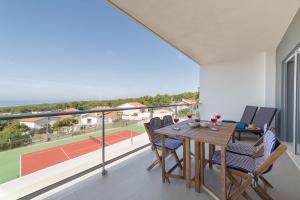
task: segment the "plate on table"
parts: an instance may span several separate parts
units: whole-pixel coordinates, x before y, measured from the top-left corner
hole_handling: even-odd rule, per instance
[[[210,130],[214,131],[218,131],[220,130],[216,127],[210,127]]]

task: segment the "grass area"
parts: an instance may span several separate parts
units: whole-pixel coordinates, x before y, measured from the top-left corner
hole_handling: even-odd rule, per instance
[[[36,145],[29,146],[11,150],[0,152],[0,184],[1,184],[19,177],[20,169],[20,155],[25,154],[54,147],[75,142],[83,140],[89,138],[89,136],[100,136],[101,132],[100,131],[92,133],[81,135],[76,136],[55,141],[52,141]],[[124,127],[109,129],[106,130],[106,135],[118,132],[124,130],[131,130],[137,133],[144,133],[145,131],[144,127],[134,124],[133,125],[129,125]]]

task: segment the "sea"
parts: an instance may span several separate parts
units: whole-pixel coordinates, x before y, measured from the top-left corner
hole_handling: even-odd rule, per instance
[[[53,102],[55,101],[30,101],[14,100],[6,101],[0,100],[0,107],[10,107],[19,106],[32,105],[36,104],[51,103],[57,103],[57,101]]]

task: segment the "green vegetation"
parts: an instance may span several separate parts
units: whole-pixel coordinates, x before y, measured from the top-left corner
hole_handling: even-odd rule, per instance
[[[94,108],[98,106],[116,107],[122,104],[130,102],[138,102],[143,104],[147,106],[152,106],[164,105],[172,103],[181,101],[183,99],[188,99],[195,100],[199,99],[199,94],[196,92],[186,92],[181,94],[173,95],[161,95],[159,94],[155,96],[145,96],[137,98],[118,99],[114,100],[89,101],[80,101],[64,103],[42,104],[30,105],[24,106],[8,107],[4,107],[0,108],[0,113],[27,113],[35,111],[60,111],[69,108],[75,108],[80,110],[84,110]]]
[[[65,119],[61,121],[56,122],[53,126],[53,129],[56,131],[60,129],[58,128],[64,127],[71,126],[78,123],[78,119],[72,118],[70,119]]]
[[[0,150],[4,150],[7,149],[21,146],[26,145],[31,143],[31,136],[27,134],[29,130],[29,128],[25,125],[21,124],[16,120],[12,120],[8,121],[1,121],[0,126]]]
[[[183,109],[178,111],[178,115],[181,117],[185,117],[190,111],[191,113],[191,109],[187,108]]]
[[[29,146],[2,152],[0,152],[0,184],[14,179],[19,177],[20,167],[20,155],[25,154],[54,147],[79,141],[86,139],[87,139],[91,136],[98,136],[102,133],[98,132],[95,132],[90,134],[80,135],[59,140],[50,142],[42,143],[43,144]],[[145,130],[143,126],[133,124],[127,126],[116,128],[109,130],[109,128],[106,132],[107,135],[110,134],[118,132],[124,130],[131,130],[135,132],[140,134],[145,132]]]

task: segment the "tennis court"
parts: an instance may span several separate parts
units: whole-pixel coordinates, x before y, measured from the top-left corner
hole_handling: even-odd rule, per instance
[[[92,138],[79,141],[50,148],[21,155],[20,158],[20,172],[21,176],[23,176],[54,165],[79,156],[92,152],[101,148],[102,146],[101,138],[90,137]],[[116,143],[130,138],[138,135],[138,133],[132,131],[125,130],[105,136],[105,145],[108,146]]]

